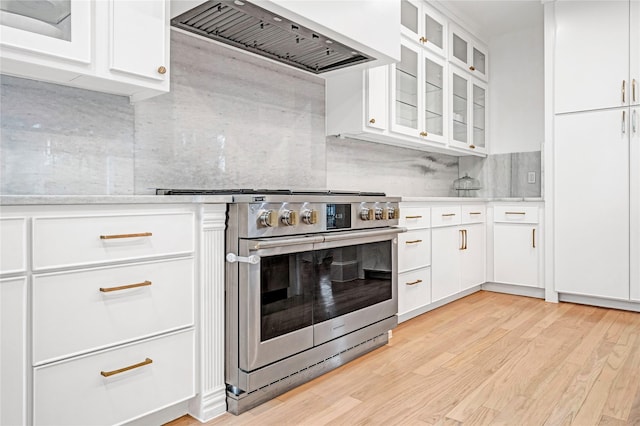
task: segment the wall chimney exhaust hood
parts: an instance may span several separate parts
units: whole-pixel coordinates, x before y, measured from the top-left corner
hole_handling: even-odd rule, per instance
[[[253,4],[244,0],[209,0],[186,10],[179,10],[177,14],[172,13],[171,25],[176,28],[238,48],[315,74],[319,74],[364,64],[378,66],[398,60],[399,54],[393,51],[391,56],[386,52],[382,53],[367,44],[371,40],[355,40],[326,24],[317,22],[328,17],[341,15],[340,2],[324,1],[301,3],[305,8],[303,12],[290,10],[286,7],[297,2],[255,0]],[[363,30],[357,22],[363,18],[361,6],[367,3],[360,0],[358,9],[352,8],[353,12],[357,11],[361,16],[353,16],[350,27],[344,15],[335,22],[329,18],[329,24],[342,24],[347,31],[352,31],[354,26],[369,38],[370,28]],[[389,6],[385,6],[388,10],[382,11],[374,8],[374,12],[388,14]],[[326,10],[333,8],[332,15],[327,15]],[[397,33],[397,47],[399,45],[399,27]],[[304,15],[317,15],[310,18]]]

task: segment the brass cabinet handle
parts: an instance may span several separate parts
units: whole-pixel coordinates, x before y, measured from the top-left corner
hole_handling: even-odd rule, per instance
[[[109,292],[118,291],[135,288],[147,286],[151,286],[153,282],[146,280],[144,282],[126,285],[114,287],[109,287],[107,288],[103,287],[99,288],[100,293],[101,292]]]
[[[622,134],[626,134],[626,111],[622,111]]]
[[[626,80],[623,80],[622,85],[622,91],[621,89],[622,97],[622,103],[624,104],[626,101]]]
[[[470,149],[474,149],[477,147],[475,145],[471,144],[469,146]]]
[[[162,66],[160,66],[159,68],[158,66],[157,72],[162,75],[164,75],[165,74],[167,70],[166,67]]]
[[[374,124],[375,124],[376,121],[375,118],[371,118],[369,121],[369,123]]]
[[[420,279],[418,279],[412,282],[406,282],[406,285],[415,285],[423,282],[422,281],[421,279]]]
[[[509,211],[506,211],[505,214],[508,215],[526,215],[526,212]]]
[[[634,134],[637,132],[637,112],[635,108],[632,113],[631,123],[632,131]]]
[[[532,230],[532,247],[535,248],[536,248],[536,244],[535,233],[536,229],[534,227]]]
[[[632,81],[632,101],[635,102],[636,102],[636,81],[634,78]]]
[[[151,364],[153,362],[151,358],[146,358],[144,361],[130,366],[124,367],[123,368],[111,371],[101,371],[100,374],[105,377],[107,377],[134,369],[147,365]]]
[[[446,213],[441,215],[443,216],[441,217],[448,217],[455,216],[455,213]]]
[[[145,232],[143,233],[126,234],[106,235],[100,235],[100,239],[106,240],[107,239],[114,239],[129,238],[144,237],[148,237],[152,236],[152,232]]]
[[[470,215],[480,215],[483,213],[481,212],[469,212]]]
[[[475,71],[476,68],[474,66],[470,66],[469,68],[471,71]]]
[[[414,240],[406,241],[406,244],[415,244],[420,243],[424,240],[420,239],[416,239],[418,240]]]
[[[423,217],[422,215],[416,215],[412,216],[406,216],[405,219],[419,219]]]
[[[468,246],[468,232],[465,228],[464,233],[464,250],[467,250]]]
[[[460,245],[459,250],[464,250],[464,230],[459,230],[460,234]]]
[[[427,39],[423,36],[421,36],[419,40],[422,43],[426,43],[427,41]]]
[[[428,136],[428,133],[423,131],[418,134],[422,137],[424,137]]]

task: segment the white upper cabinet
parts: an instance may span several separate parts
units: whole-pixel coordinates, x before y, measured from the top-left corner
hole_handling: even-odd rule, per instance
[[[638,1],[628,1],[609,0],[605,1],[559,1],[555,3],[556,34],[554,70],[556,81],[563,83],[555,85],[555,113],[601,109],[629,105],[634,91],[637,100],[640,79],[638,75],[640,52],[638,47],[640,19],[636,12],[635,23],[630,17],[630,5],[635,11],[638,7]],[[629,56],[631,42],[635,45]],[[630,24],[634,26],[633,35],[630,31]],[[635,75],[630,75],[630,64]]]
[[[480,81],[457,69],[452,67],[450,75],[450,86],[451,90],[450,101],[450,133],[451,144],[458,147],[477,151],[486,154],[487,114],[487,85]]]
[[[444,57],[447,47],[447,34],[446,19],[441,15],[422,1],[412,0],[401,0],[401,32],[409,39]]]
[[[381,66],[374,68],[368,69],[365,74],[366,78],[365,83],[368,90],[366,90],[367,100],[366,106],[367,110],[365,125],[372,129],[384,130],[388,128],[388,66]]]
[[[475,77],[487,81],[488,79],[488,49],[481,43],[468,33],[452,23],[449,27],[449,59],[451,63],[456,65],[469,72]]]
[[[9,11],[3,9],[0,24],[0,71],[5,74],[45,81],[109,93],[129,96],[134,101],[169,92],[169,47],[170,31],[166,0],[135,1],[131,0],[71,0],[60,4],[68,4],[68,10],[43,9],[46,2],[40,2],[41,7],[30,7],[26,10],[16,10],[10,6],[21,2],[7,3]],[[29,13],[35,18],[28,18],[19,13]]]

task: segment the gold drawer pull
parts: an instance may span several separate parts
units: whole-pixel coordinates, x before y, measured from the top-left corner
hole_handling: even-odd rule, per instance
[[[129,238],[144,237],[148,237],[152,236],[152,232],[145,232],[143,233],[127,234],[105,235],[100,235],[100,239],[106,240],[107,239],[112,239]]]
[[[481,212],[471,212],[468,214],[473,215],[480,215],[483,213]]]
[[[424,240],[418,239],[416,240],[414,240],[406,241],[406,244],[413,244],[420,243]]]
[[[102,292],[108,292],[117,291],[135,288],[146,286],[151,286],[152,282],[147,280],[146,281],[139,283],[132,284],[114,287],[104,288],[102,287],[98,289]]]
[[[151,358],[146,358],[145,361],[129,366],[119,369],[111,371],[106,372],[101,370],[100,374],[105,377],[107,377],[134,369],[150,364],[153,362]]]
[[[422,215],[416,215],[414,216],[407,216],[404,218],[409,219],[419,219],[423,217]]]
[[[451,217],[457,215],[454,213],[445,213],[447,214],[442,214],[443,217]]]
[[[504,213],[507,215],[524,215],[527,213],[525,212],[520,212],[508,211]]]
[[[417,279],[416,281],[411,282],[407,282],[406,285],[415,285],[423,282],[422,281],[421,279]]]
[[[534,227],[532,230],[532,247],[535,248],[536,248],[536,240],[535,233],[536,229]]]

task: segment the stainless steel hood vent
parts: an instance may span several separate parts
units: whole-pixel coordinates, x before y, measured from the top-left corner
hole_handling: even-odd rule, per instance
[[[227,1],[210,0],[172,19],[171,24],[175,27],[266,57],[317,74],[374,60],[375,59],[280,16],[243,0]]]

